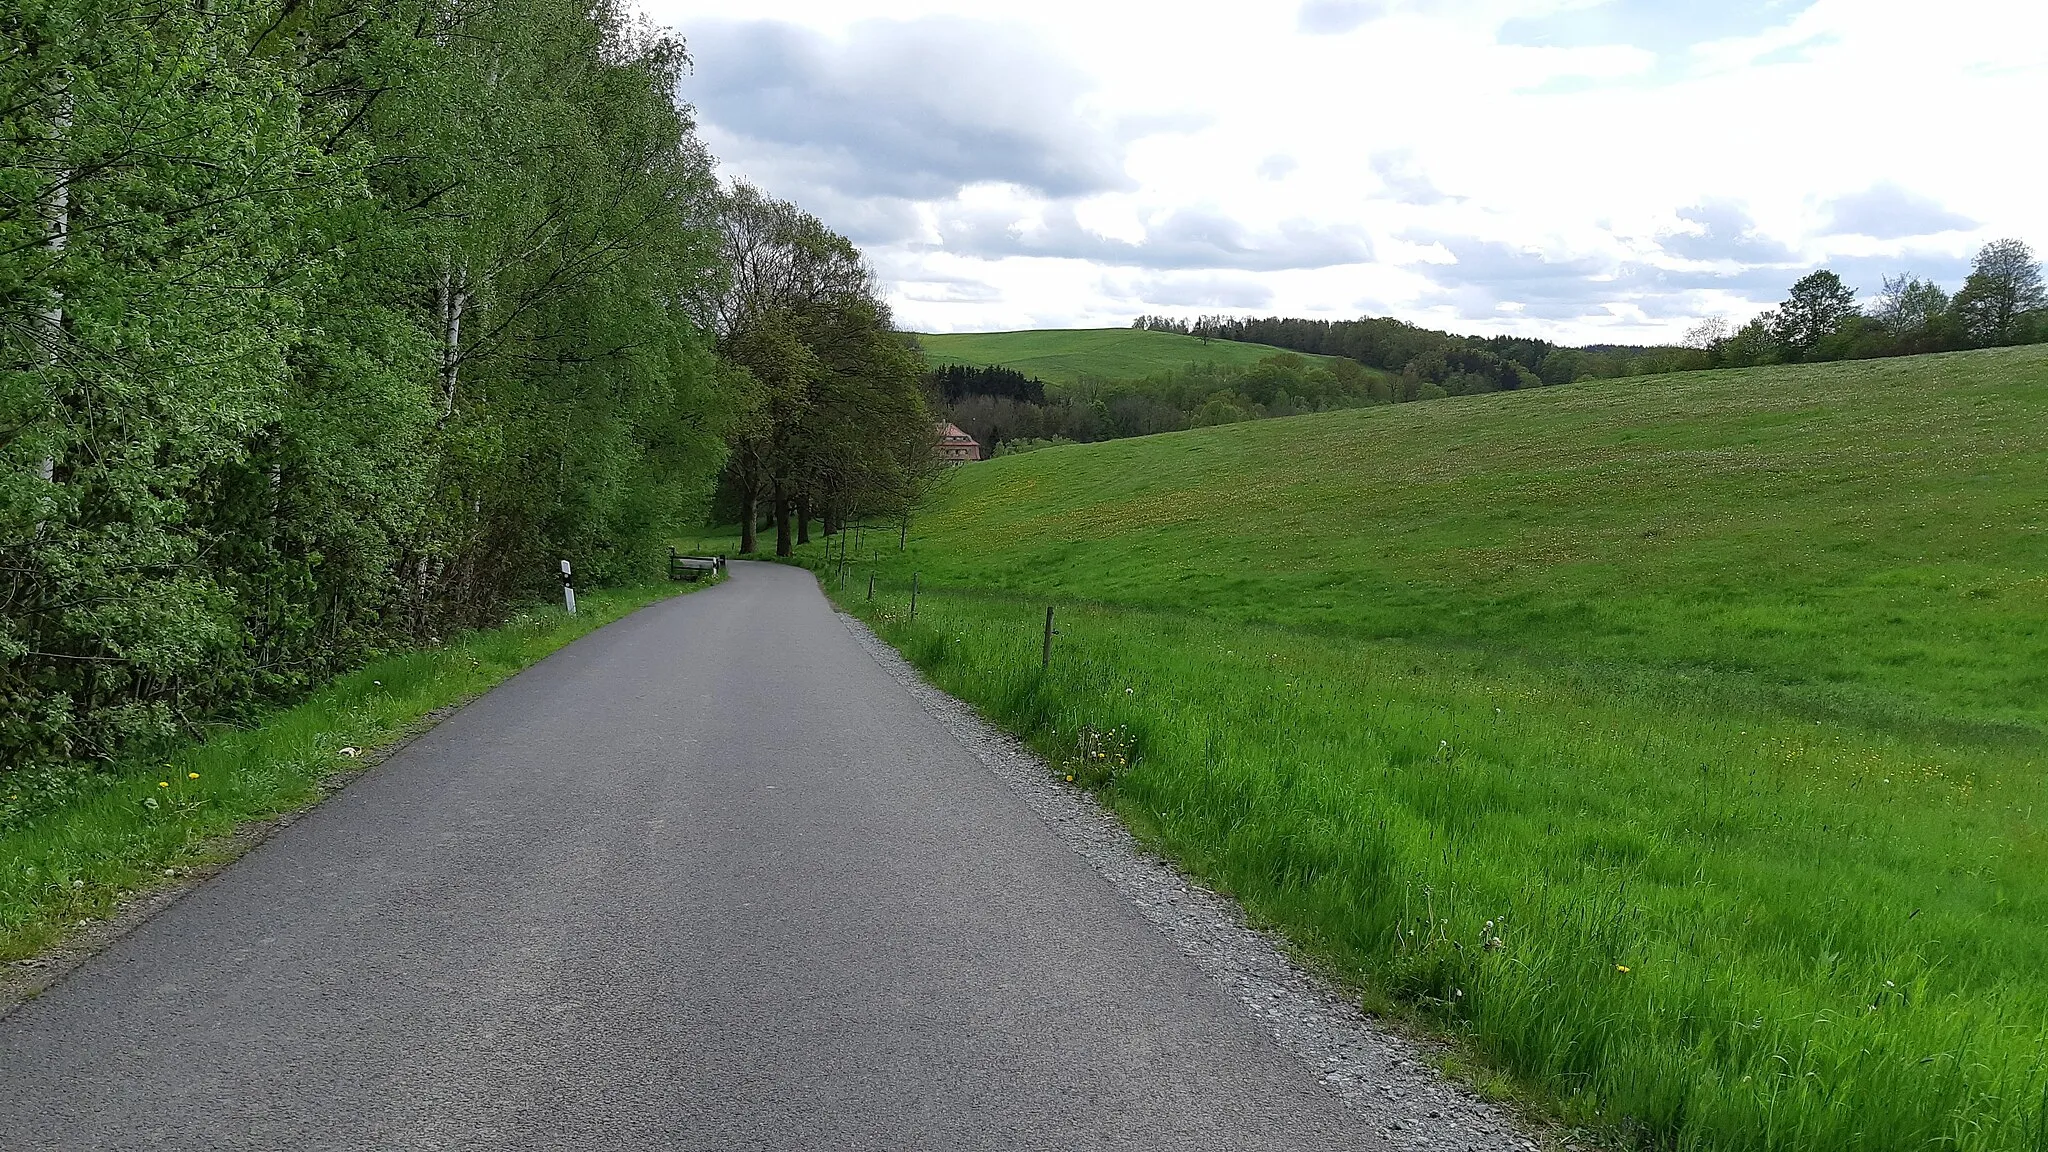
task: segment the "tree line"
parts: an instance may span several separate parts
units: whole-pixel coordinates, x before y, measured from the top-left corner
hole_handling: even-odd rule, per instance
[[[1461,336],[1391,318],[1369,317],[1351,321],[1270,317],[1250,318],[1211,315],[1165,328],[1204,338],[1264,344],[1306,354],[1347,359],[1394,376],[1390,399],[1397,402],[1543,386],[1587,378],[1625,376],[1667,370],[1668,349],[1612,346],[1573,348],[1534,338]],[[1159,324],[1158,318],[1140,318],[1139,323]]]
[[[1565,346],[1534,338],[1460,336],[1387,318],[1340,321],[1272,317],[1260,319],[1214,315],[1185,320],[1159,316],[1139,316],[1132,327],[1274,346],[1308,354],[1343,357],[1399,375],[1394,399],[1408,400],[1729,366],[1881,357],[2048,341],[2048,301],[2040,264],[2026,243],[2008,238],[1988,244],[1978,252],[1967,280],[1952,297],[1938,285],[1907,273],[1888,278],[1872,307],[1866,310],[1836,273],[1823,268],[1798,280],[1782,304],[1736,328],[1719,318],[1703,321],[1676,346]]]
[[[623,0],[212,0],[21,0],[0,14],[0,457],[0,815],[79,785],[95,768],[299,692],[381,650],[490,621],[546,586],[557,557],[599,583],[652,575],[666,537],[724,485],[784,509],[813,504],[838,513],[907,496],[930,448],[917,357],[900,341],[853,246],[792,206],[719,182],[675,86],[689,61],[682,42],[635,19]]]
[[[927,377],[928,391],[944,404],[955,404],[971,396],[1012,399],[1031,404],[1045,404],[1046,395],[1044,382],[1015,370],[998,366],[986,367],[973,367],[962,365],[945,365],[932,370]]]
[[[1708,319],[1689,332],[1684,344],[1708,367],[1861,359],[2048,342],[2048,296],[2040,264],[2026,243],[2010,238],[1987,244],[1977,253],[1967,279],[1953,297],[1935,283],[1907,273],[1885,278],[1882,291],[1867,310],[1836,272],[1823,268],[1800,278],[1780,305],[1731,330],[1725,319]]]

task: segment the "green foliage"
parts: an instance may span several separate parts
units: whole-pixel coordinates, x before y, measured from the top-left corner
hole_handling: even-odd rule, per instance
[[[773,200],[742,183],[720,202],[721,241],[730,273],[712,308],[720,354],[749,380],[752,404],[732,434],[732,461],[725,478],[742,526],[741,553],[753,553],[759,504],[769,502],[777,517],[777,555],[788,555],[816,510],[825,516],[828,529],[844,519],[874,512],[898,513],[916,502],[924,481],[937,469],[934,428],[923,390],[924,363],[912,345],[893,331],[890,315],[857,248],[791,203]]]
[[[1871,318],[1878,327],[1894,336],[1902,348],[1915,352],[1933,351],[1953,344],[1950,296],[1936,284],[1908,274],[1887,278]]]
[[[1348,321],[1204,316],[1188,329],[1199,337],[1269,345],[1305,353],[1334,357],[1399,376],[1392,399],[1402,401],[1526,388],[1592,378],[1607,378],[1695,369],[1708,365],[1705,355],[1695,349],[1598,346],[1572,349],[1534,338],[1459,336],[1384,317]]]
[[[1774,313],[1771,323],[1773,335],[1779,345],[1802,357],[1813,351],[1825,340],[1838,334],[1858,310],[1854,294],[1833,271],[1821,269],[1802,278],[1794,285],[1788,298]]]
[[[288,699],[390,645],[487,620],[550,579],[555,558],[572,557],[586,580],[625,580],[655,564],[667,526],[703,504],[731,417],[730,381],[683,305],[710,293],[720,276],[710,166],[672,92],[685,60],[680,44],[637,25],[613,2],[406,0],[370,9],[338,3],[31,0],[0,16],[22,47],[0,58],[7,131],[0,142],[0,580],[0,754],[9,786],[63,792],[93,770],[261,702]]]
[[[1772,314],[1766,313],[1747,322],[1728,338],[1713,347],[1712,353],[1719,362],[1729,367],[1750,367],[1782,363],[1786,358],[1786,351],[1777,339]]]
[[[2048,309],[2048,288],[2044,288],[2042,271],[2030,248],[2018,240],[2008,239],[1987,244],[1976,257],[1971,275],[1953,301],[1956,324],[1977,344],[2002,344],[2018,342],[2039,326],[2030,323],[2042,309]]]
[[[1703,366],[1752,366],[1797,360],[1826,361],[1907,355],[1974,347],[2048,342],[2048,293],[2030,247],[2015,239],[1990,243],[1978,252],[1971,277],[1953,299],[1937,285],[1906,273],[1888,278],[1871,314],[1864,316],[1840,278],[1824,268],[1801,279],[1782,306],[1753,320],[1734,334],[1705,343]]]
[[[1136,765],[1106,778],[1107,796],[1142,833],[1382,995],[1401,1000],[1558,1101],[1566,1115],[1657,1147],[1831,1150],[2028,1148],[2042,1130],[2048,995],[2046,810],[2048,613],[2030,592],[2048,573],[2038,510],[2048,444],[2048,349],[2008,349],[1832,366],[1787,366],[1449,400],[1034,452],[959,470],[900,558],[891,542],[871,556],[883,593],[846,597],[940,682],[1060,758],[1085,730],[1130,732]],[[1061,605],[1052,673],[1036,670],[1045,604]],[[915,624],[902,611],[911,571],[923,585]]]

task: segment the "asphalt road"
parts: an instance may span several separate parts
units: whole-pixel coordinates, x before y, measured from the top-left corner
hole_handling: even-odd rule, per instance
[[[738,564],[728,584],[650,608],[573,644],[459,713],[0,1023],[0,1149],[143,1149],[1322,1149],[1377,1147],[1337,1099],[1025,807],[855,643],[804,571]]]

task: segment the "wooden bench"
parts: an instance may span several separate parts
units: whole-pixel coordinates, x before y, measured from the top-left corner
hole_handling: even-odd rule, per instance
[[[669,579],[695,581],[707,575],[715,574],[725,567],[724,555],[708,556],[684,555],[670,547],[669,554]]]

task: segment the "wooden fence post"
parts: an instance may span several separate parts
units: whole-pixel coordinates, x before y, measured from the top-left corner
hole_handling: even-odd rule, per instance
[[[909,609],[909,619],[914,621],[916,617],[917,602],[919,583],[919,573],[914,572]]]
[[[1046,610],[1041,667],[1042,671],[1049,669],[1050,656],[1054,634],[1054,607],[1049,605]]]

